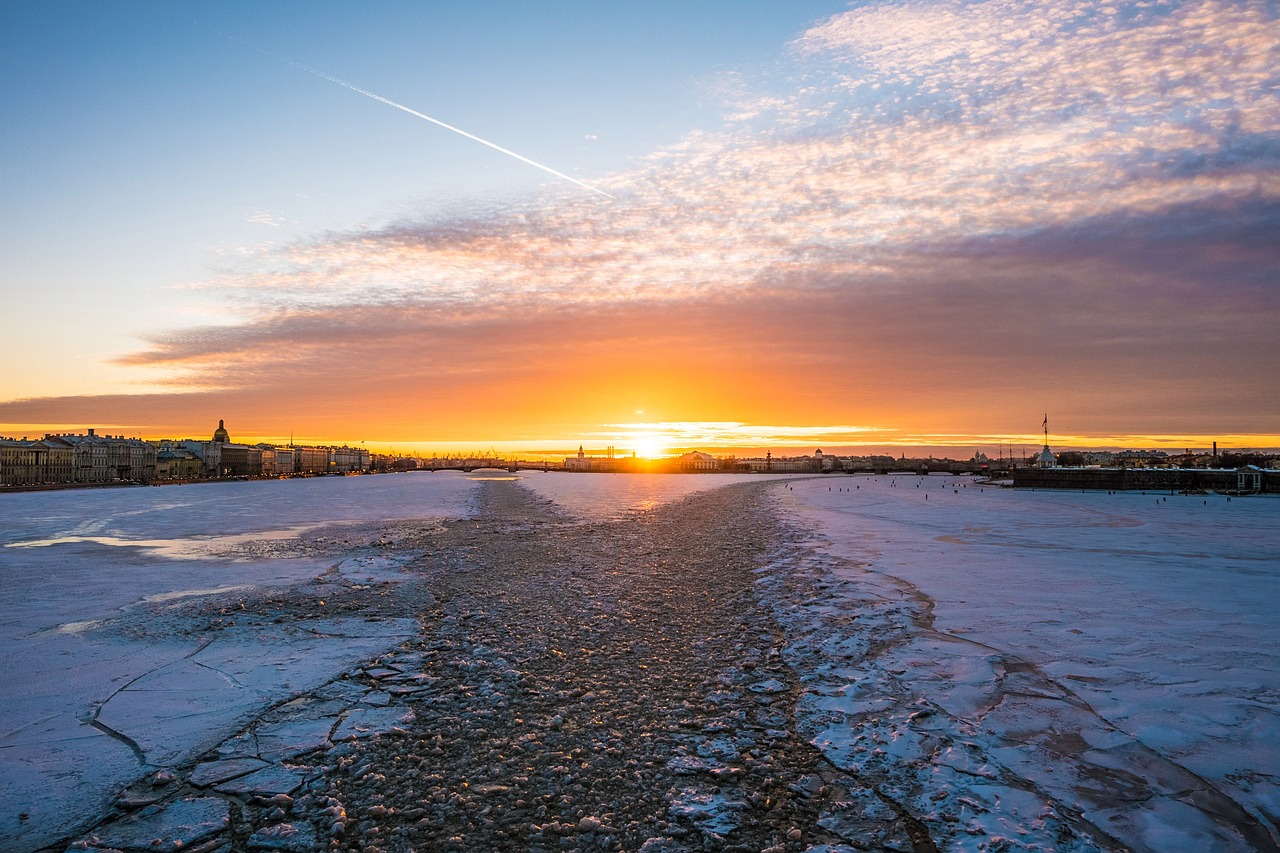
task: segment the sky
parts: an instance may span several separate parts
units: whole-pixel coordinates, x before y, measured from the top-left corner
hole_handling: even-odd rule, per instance
[[[6,320],[0,340],[0,435],[63,431],[203,437],[223,418],[235,439],[301,439],[411,448],[572,448],[957,447],[965,450],[1039,443],[1046,414],[1054,446],[1280,447],[1280,3],[1256,0],[831,2],[113,3],[8,1],[0,7],[0,269]]]

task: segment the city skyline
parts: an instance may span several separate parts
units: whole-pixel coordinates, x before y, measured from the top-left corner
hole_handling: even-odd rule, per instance
[[[1280,9],[1272,2],[906,2],[674,5],[602,10],[586,3],[322,6],[16,3],[0,8],[5,200],[0,203],[0,266],[11,323],[0,349],[0,436],[97,429],[149,438],[203,435],[219,417],[253,440],[279,440],[302,428],[311,440],[434,449],[553,450],[586,444],[631,449],[818,447],[994,448],[1038,444],[1044,410],[1054,442],[1066,447],[1279,448],[1280,271]]]
[[[720,457],[750,457],[776,453],[780,458],[801,457],[816,452],[833,456],[908,456],[915,458],[965,459],[978,453],[998,459],[1031,459],[1041,449],[1040,436],[1009,436],[914,436],[895,442],[874,442],[875,433],[864,434],[866,442],[842,443],[849,433],[838,432],[841,428],[811,428],[752,426],[736,423],[686,424],[639,423],[614,425],[622,430],[586,434],[567,442],[557,439],[538,441],[497,441],[484,445],[466,441],[379,441],[339,439],[292,431],[286,436],[235,432],[233,443],[246,445],[358,447],[373,453],[408,457],[479,458],[498,456],[520,459],[571,456],[585,449],[588,456],[633,456],[656,460],[696,451],[711,452]],[[1119,443],[1100,442],[1089,437],[1049,434],[1046,414],[1043,439],[1057,451],[1129,452],[1175,455],[1216,455],[1220,453],[1276,453],[1279,449],[1253,444],[1234,445],[1206,436],[1146,436],[1114,437]],[[18,436],[0,434],[0,440],[33,440],[43,437],[94,436],[145,441],[155,444],[178,441],[206,441],[207,429],[179,435],[144,435],[139,431],[117,434],[95,427],[71,427]],[[224,419],[219,419],[213,441],[224,431]]]

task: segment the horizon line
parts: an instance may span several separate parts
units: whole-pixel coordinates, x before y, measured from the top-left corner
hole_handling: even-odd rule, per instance
[[[889,452],[913,449],[966,450],[966,456],[987,450],[990,457],[1044,447],[1041,435],[952,434],[903,436],[897,440],[849,441],[852,436],[818,435],[817,429],[809,442],[798,436],[780,436],[780,441],[728,440],[723,436],[700,441],[692,436],[660,435],[661,453],[644,452],[636,436],[623,434],[604,439],[597,433],[570,438],[464,439],[354,439],[246,432],[232,442],[237,444],[314,445],[360,447],[381,455],[395,453],[398,446],[407,456],[428,453],[475,456],[528,454],[539,457],[576,454],[580,444],[589,455],[613,452],[618,458],[636,454],[650,458],[665,458],[696,450],[725,456],[779,451],[802,455],[820,449],[827,455],[897,455]],[[1099,436],[1063,435],[1057,440],[1050,434],[1050,446],[1056,451],[1098,452],[1132,450],[1161,451],[1175,456],[1182,452],[1229,452],[1280,453],[1280,435],[1265,433],[1233,433],[1214,438],[1206,435],[1130,434]],[[0,424],[0,438],[38,439],[50,435],[85,435],[90,427],[64,425]],[[100,436],[121,435],[150,442],[188,440],[205,441],[209,438],[159,433],[128,426],[91,427]]]

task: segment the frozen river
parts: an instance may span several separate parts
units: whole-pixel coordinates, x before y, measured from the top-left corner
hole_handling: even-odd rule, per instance
[[[1280,547],[1280,502],[1273,499],[1009,491],[948,476],[777,478],[767,486],[795,534],[760,571],[760,594],[787,629],[789,661],[807,686],[798,713],[809,737],[841,768],[900,761],[902,794],[957,789],[974,804],[951,816],[980,840],[1008,835],[1012,849],[1036,849],[1040,837],[1010,828],[1037,822],[1020,809],[1015,778],[1150,849],[1233,849],[1174,789],[1184,773],[1226,798],[1210,808],[1240,807],[1274,841],[1280,806]],[[22,850],[63,838],[142,768],[183,763],[234,732],[262,708],[317,685],[419,630],[412,618],[352,619],[336,614],[220,632],[215,643],[165,613],[204,596],[255,595],[277,588],[325,589],[316,578],[393,579],[404,556],[375,549],[396,536],[396,521],[468,519],[482,478],[439,473],[0,495],[0,637],[5,647],[0,694],[0,801],[0,848]],[[612,520],[644,512],[688,494],[757,478],[715,475],[531,475],[520,482],[577,517]],[[1122,774],[1133,776],[1131,800],[1115,793]],[[934,721],[924,736],[921,710]]]

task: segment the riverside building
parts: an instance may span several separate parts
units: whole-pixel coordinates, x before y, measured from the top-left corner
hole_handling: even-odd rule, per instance
[[[85,434],[49,434],[37,439],[0,437],[0,487],[20,487],[180,481],[226,477],[260,477],[360,473],[372,470],[371,454],[362,447],[312,447],[233,443],[222,419],[210,439],[164,439],[153,441],[97,434],[91,427]]]
[[[39,439],[0,439],[0,485],[15,486],[125,482],[149,482],[156,477],[157,449],[147,442],[122,436],[98,436],[93,428],[85,434],[51,434]]]

